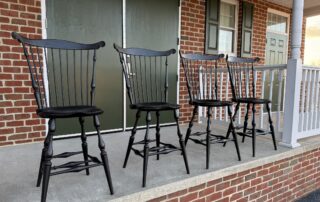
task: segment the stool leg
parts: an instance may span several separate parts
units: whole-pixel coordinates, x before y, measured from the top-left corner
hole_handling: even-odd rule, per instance
[[[190,174],[189,165],[188,166],[188,161],[185,148],[185,143],[183,139],[183,137],[180,130],[179,123],[179,110],[175,110],[174,113],[174,117],[176,122],[177,128],[177,132],[179,140],[180,146],[181,148],[184,161],[187,173],[188,174]]]
[[[105,172],[106,177],[108,182],[109,188],[111,195],[115,194],[114,193],[110,171],[107,154],[105,150],[105,144],[101,136],[100,131],[100,122],[98,116],[94,116],[94,125],[96,129],[98,138],[98,145],[101,152],[102,153],[100,153],[103,165]]]
[[[198,106],[194,106],[193,113],[190,121],[189,124],[186,135],[185,144],[184,142],[185,146],[186,146],[191,133],[192,128],[193,126],[193,122],[196,114],[198,110]]]
[[[39,170],[38,175],[36,187],[37,186],[38,188],[41,184],[41,180],[43,175],[44,163],[44,159],[45,153],[49,145],[49,140],[51,139],[47,138],[44,141],[44,146],[42,150],[42,154],[41,157]]]
[[[238,156],[238,160],[241,161],[241,157],[238,143],[237,137],[234,126],[232,118],[232,112],[230,108],[230,106],[228,106],[228,113],[230,120],[230,126],[233,137],[234,142],[236,149],[237,154]]]
[[[156,111],[157,122],[156,125],[156,146],[159,148],[160,146],[160,122],[159,117],[160,119],[160,115],[159,111]],[[160,154],[158,153],[157,156],[157,160],[159,160],[160,156]],[[159,151],[159,150],[158,148],[157,152],[160,152]]]
[[[130,139],[129,137],[129,141],[126,154],[125,159],[123,166],[123,168],[125,168],[127,164],[127,163],[132,147],[135,137],[135,133],[136,135],[138,121],[140,117],[141,112],[139,109],[136,114],[136,118],[133,129],[132,128]]]
[[[270,129],[271,133],[274,146],[274,149],[277,150],[277,147],[276,142],[274,129],[272,120],[271,115],[269,104],[268,102],[266,105],[266,107],[268,112],[269,120]]]
[[[245,117],[244,124],[243,133],[245,134],[247,129],[248,121],[248,117],[250,108],[250,104],[248,102],[247,107],[247,109]],[[242,137],[242,142],[244,142],[245,138],[245,136]]]
[[[149,128],[151,120],[151,114],[148,110],[146,117],[146,131],[144,141],[145,141],[144,148],[144,153],[143,170],[143,179],[142,186],[145,187],[146,185],[147,168],[148,163],[149,151],[149,137],[148,139],[149,132]]]
[[[211,126],[210,128],[211,122],[211,115],[212,117],[211,107],[208,107],[207,112],[207,126],[206,133],[207,131],[206,138],[206,169],[209,169],[210,159],[210,146],[211,146],[210,142]]]
[[[255,112],[256,112],[255,108],[255,104],[253,104],[252,107],[252,145],[253,157],[255,157],[255,153],[256,141],[256,129],[255,116]]]
[[[83,117],[79,117],[79,122],[81,126],[81,136],[82,146],[83,154],[86,167],[87,166],[89,165],[88,158],[88,153],[87,138],[85,133],[84,124],[84,119]],[[89,168],[87,168],[86,171],[86,175],[87,175],[91,174],[89,172]]]
[[[236,105],[234,114],[232,118],[234,123],[235,119],[235,118],[239,109],[240,105],[240,103],[236,103],[238,104]],[[229,125],[226,137],[228,140],[231,131],[230,124]],[[222,145],[225,147],[227,142],[226,142]]]
[[[53,135],[55,131],[55,119],[50,119],[48,125],[49,123],[49,131],[45,141],[47,144],[45,148],[44,154],[43,169],[43,178],[42,185],[41,202],[45,202],[46,200],[49,182],[51,169],[52,164],[51,161],[53,154],[53,147],[52,143]]]

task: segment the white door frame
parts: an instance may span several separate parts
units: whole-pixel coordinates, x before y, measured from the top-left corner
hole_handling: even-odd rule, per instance
[[[290,30],[290,13],[288,13],[274,9],[270,8],[267,9],[267,15],[268,15],[268,13],[271,13],[282,16],[287,18],[287,25],[286,34],[272,31],[268,31],[267,29],[268,23],[268,16],[267,16],[266,20],[266,36],[268,32],[272,33],[279,34],[287,36],[286,47],[287,45],[286,56],[285,54],[286,61],[288,60],[289,44],[289,40],[290,34],[289,36]],[[265,51],[265,59],[266,57],[267,52]],[[266,46],[267,47],[266,45],[265,50],[266,50]]]

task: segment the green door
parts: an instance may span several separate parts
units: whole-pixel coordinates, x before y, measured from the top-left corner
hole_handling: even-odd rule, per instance
[[[102,40],[106,42],[106,46],[98,51],[96,69],[96,105],[104,110],[104,114],[100,115],[101,130],[123,128],[123,96],[122,75],[118,56],[114,50],[112,44],[114,43],[122,44],[122,1],[118,0],[46,0],[47,18],[47,37],[52,38],[72,40],[77,42],[90,43]],[[57,134],[66,134],[79,133],[79,127],[78,120],[74,119],[68,120],[57,120]],[[86,127],[87,131],[94,131],[92,119],[86,120],[87,125]]]
[[[177,43],[179,20],[179,0],[127,0],[126,11],[126,47],[138,47],[159,50],[167,50],[173,48],[177,50]],[[168,71],[169,79],[169,89],[168,94],[169,102],[176,103],[177,101],[177,64],[178,54],[169,57]],[[128,107],[129,101],[127,98],[127,127],[132,127],[135,119],[135,112]],[[172,112],[170,113],[163,112],[160,116],[161,123],[168,123],[174,121]],[[145,114],[142,114],[139,125],[145,125]],[[153,116],[153,124],[155,120]]]
[[[287,43],[287,35],[269,32],[267,32],[266,37],[267,41],[266,42],[266,56],[265,63],[266,65],[270,65],[285,64],[287,61],[287,52],[288,48]]]
[[[288,37],[287,35],[270,32],[267,32],[266,37],[267,37],[266,46],[266,55],[265,64],[268,65],[286,64],[287,62],[287,53],[288,47],[287,45],[288,41]],[[278,71],[274,71],[274,79],[272,84],[269,84],[273,86],[272,95],[272,105],[271,110],[274,111],[278,110],[278,101],[279,81],[278,79],[279,73]],[[266,87],[270,82],[270,72],[267,72],[266,76],[265,85]],[[269,88],[265,88],[265,90],[264,94],[265,98],[269,98],[270,94]],[[280,109],[280,110],[284,110],[282,108],[283,98],[284,96],[282,96],[280,104],[281,104]],[[284,85],[281,90],[283,95],[284,91]]]

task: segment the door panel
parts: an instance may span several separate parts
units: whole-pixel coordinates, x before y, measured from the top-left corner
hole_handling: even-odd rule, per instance
[[[287,62],[288,39],[287,35],[270,32],[267,32],[266,37],[267,41],[266,48],[266,55],[265,64],[268,65],[286,64]],[[279,86],[278,77],[278,72],[274,72],[274,80],[272,86],[273,84],[272,111],[273,111],[277,110],[278,96],[278,84]],[[270,93],[267,87],[264,92],[265,98],[269,98]],[[269,84],[270,78],[271,75],[267,74],[266,77],[266,81],[265,86]],[[282,107],[283,100],[283,96],[282,95],[281,106]],[[282,90],[282,92],[284,92],[284,86]]]
[[[177,50],[178,24],[179,17],[178,0],[164,0],[160,1],[156,0],[128,0],[126,7],[127,11],[126,16],[126,35],[127,47],[138,47],[157,50],[167,50],[173,48]],[[174,55],[169,57],[168,65],[169,85],[169,89],[168,94],[169,102],[173,103],[177,103],[177,95],[176,97],[177,89],[177,53]],[[135,111],[127,107],[127,127],[133,126],[135,115]],[[161,123],[170,122],[174,122],[172,111],[171,113],[161,112]],[[142,114],[139,125],[145,125],[145,114]],[[129,106],[129,99],[126,100]],[[153,124],[155,120],[153,116]]]
[[[118,56],[114,50],[112,45],[113,43],[122,44],[122,1],[116,0],[63,0],[46,0],[47,14],[47,24],[48,22],[47,32],[48,38],[54,38],[70,40],[78,42],[87,43],[97,42],[102,40],[106,42],[106,47],[102,48],[97,51],[96,75],[96,105],[104,110],[104,114],[100,115],[101,130],[109,129],[122,128],[123,124],[123,102],[122,98],[123,92],[121,67],[119,61]],[[61,134],[80,133],[80,128],[77,119],[57,120],[57,134]],[[87,131],[94,131],[92,118],[87,118],[86,123],[86,127]]]

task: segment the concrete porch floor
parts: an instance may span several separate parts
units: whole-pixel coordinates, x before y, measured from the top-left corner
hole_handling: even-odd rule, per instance
[[[251,139],[247,138],[243,144],[238,137],[242,161],[238,162],[235,148],[233,142],[229,142],[225,148],[220,144],[214,144],[211,148],[211,169],[205,170],[205,147],[194,143],[190,141],[187,146],[187,152],[191,174],[187,176],[182,156],[179,152],[173,152],[169,154],[160,156],[159,162],[153,157],[149,158],[147,181],[147,187],[142,189],[142,168],[143,162],[142,158],[131,152],[126,170],[122,168],[128,140],[130,132],[121,132],[104,135],[102,136],[106,143],[107,152],[109,156],[109,162],[115,191],[115,195],[111,196],[108,187],[104,172],[103,167],[98,167],[90,169],[90,176],[86,176],[84,171],[77,173],[69,173],[51,177],[50,180],[47,201],[105,201],[121,198],[124,196],[143,191],[189,178],[212,172],[233,166],[243,166],[249,162],[286,152],[291,149],[278,145],[278,151],[274,150],[270,136],[260,136],[257,138],[256,157],[252,157]],[[0,148],[0,164],[1,168],[0,177],[0,201],[6,202],[13,201],[40,201],[41,188],[35,187],[42,146],[42,143],[34,143]],[[55,154],[67,151],[81,151],[81,142],[80,138],[68,139],[54,141],[54,152]],[[161,128],[161,141],[178,145],[178,140],[175,126]],[[89,154],[99,156],[99,151],[97,145],[97,139],[94,135],[88,138]],[[145,130],[138,130],[136,140],[142,140]],[[206,126],[195,124],[193,131],[200,130],[204,130]],[[225,127],[220,127],[213,132],[225,134]],[[182,133],[185,134],[188,125],[181,125]],[[82,154],[72,157],[72,159],[82,160]],[[59,160],[55,159],[53,165],[60,164],[64,159]],[[155,130],[151,129],[150,138],[155,134]]]

